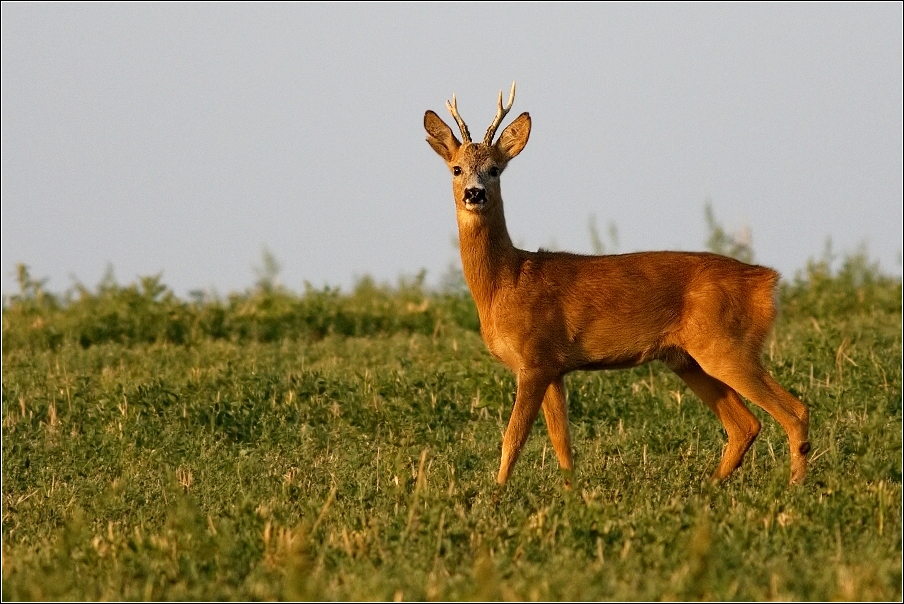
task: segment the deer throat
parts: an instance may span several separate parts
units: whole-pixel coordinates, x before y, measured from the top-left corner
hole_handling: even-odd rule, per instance
[[[506,230],[504,219],[486,220],[475,220],[471,217],[459,216],[459,239],[463,273],[481,316],[487,311],[498,290],[511,283],[517,265],[517,253]]]

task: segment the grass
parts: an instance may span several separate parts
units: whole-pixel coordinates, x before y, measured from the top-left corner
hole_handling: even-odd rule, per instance
[[[3,310],[2,467],[3,599],[189,599],[444,600],[527,599],[901,600],[902,594],[902,324],[900,279],[881,276],[863,255],[854,255],[836,271],[815,262],[782,289],[783,313],[765,355],[770,372],[811,407],[812,469],[803,487],[788,488],[787,438],[774,421],[755,408],[764,428],[739,471],[721,487],[705,481],[716,465],[725,439],[718,422],[675,376],[657,363],[629,371],[572,374],[566,381],[577,464],[577,486],[566,492],[540,418],[506,490],[494,486],[501,441],[514,393],[513,377],[486,353],[467,294],[428,292],[417,278],[390,289],[365,280],[349,294],[329,289],[293,293],[264,280],[251,291],[221,299],[180,300],[154,277],[123,287],[108,278],[96,288],[51,295],[22,269],[19,294],[5,301]]]

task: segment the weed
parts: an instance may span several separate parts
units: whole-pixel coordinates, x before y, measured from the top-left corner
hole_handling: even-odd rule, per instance
[[[706,482],[725,441],[718,422],[674,376],[658,364],[621,372],[572,374],[566,379],[577,460],[576,488],[565,492],[540,421],[506,490],[497,491],[493,478],[514,389],[513,378],[484,350],[471,300],[458,289],[428,292],[421,276],[387,288],[365,278],[348,294],[329,287],[294,293],[277,284],[274,265],[264,268],[258,288],[222,299],[202,296],[183,302],[154,276],[121,287],[110,276],[97,287],[52,295],[22,267],[19,292],[3,308],[2,469],[3,599],[149,600],[280,599],[559,599],[582,600],[712,599],[901,600],[901,530],[901,281],[881,275],[863,255],[845,259],[837,271],[816,261],[781,290],[783,312],[767,350],[766,365],[811,410],[812,470],[802,488],[788,488],[785,440],[778,425],[756,408],[764,429],[736,476],[718,488]]]

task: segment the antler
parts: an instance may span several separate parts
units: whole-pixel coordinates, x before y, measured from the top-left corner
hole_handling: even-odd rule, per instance
[[[468,127],[458,113],[455,94],[453,93],[451,102],[447,100],[446,106],[456,121],[460,129],[464,144],[472,143]]]
[[[495,119],[486,132],[484,140],[484,144],[491,145],[497,129],[501,122],[511,109],[513,104],[515,92],[515,82],[513,81],[509,98],[508,104],[505,108],[502,103],[502,91],[499,92],[498,107],[497,113]]]

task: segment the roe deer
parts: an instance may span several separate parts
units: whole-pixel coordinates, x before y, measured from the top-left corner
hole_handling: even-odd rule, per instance
[[[790,483],[800,483],[806,477],[809,415],[807,407],[778,384],[761,363],[762,346],[776,316],[777,271],[715,254],[667,251],[595,256],[543,251],[531,252],[515,248],[506,228],[499,176],[527,144],[532,120],[527,112],[520,114],[493,143],[497,128],[513,105],[515,84],[504,107],[500,90],[497,113],[482,142],[472,142],[467,126],[458,113],[454,94],[447,106],[462,132],[462,142],[434,111],[426,111],[424,121],[428,143],[446,162],[452,174],[463,273],[479,312],[481,334],[490,352],[515,373],[517,382],[515,402],[503,441],[497,483],[506,483],[541,406],[556,455],[569,486],[573,464],[563,376],[572,371],[628,368],[659,359],[678,375],[719,418],[727,434],[727,444],[712,479],[723,480],[737,468],[760,430],[760,423],[738,395],[743,395],[774,417],[787,433],[790,447]]]

